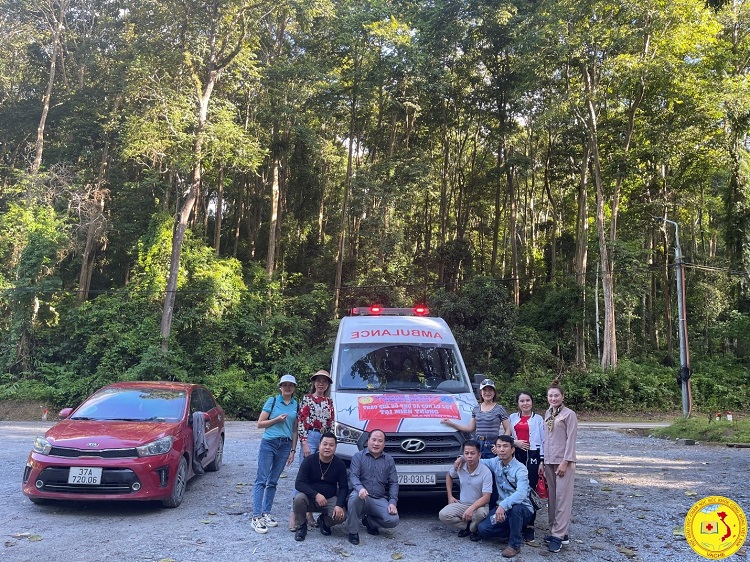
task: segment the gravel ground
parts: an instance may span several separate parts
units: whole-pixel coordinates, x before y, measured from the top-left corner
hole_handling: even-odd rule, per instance
[[[335,526],[333,536],[325,537],[312,528],[305,542],[297,543],[286,527],[290,495],[296,468],[280,481],[275,513],[281,525],[260,536],[249,527],[249,513],[260,433],[252,422],[229,422],[223,468],[192,480],[182,506],[173,510],[142,503],[88,503],[66,502],[36,507],[19,492],[23,465],[34,437],[50,425],[39,422],[0,422],[0,436],[5,444],[0,451],[0,500],[5,507],[0,518],[2,533],[1,561],[26,562],[55,559],[67,562],[201,562],[205,560],[312,561],[345,560],[349,561],[412,560],[416,561],[501,560],[501,543],[473,543],[439,522],[436,515],[445,502],[444,496],[403,498],[399,503],[401,524],[374,537],[360,531],[361,545],[349,545],[344,528]],[[524,546],[516,561],[705,561],[691,550],[683,538],[673,535],[674,528],[682,528],[685,515],[695,501],[706,496],[721,495],[735,500],[750,516],[750,449],[709,446],[690,446],[606,429],[581,427],[579,433],[574,519],[570,530],[571,542],[555,555],[542,546]],[[537,536],[541,538],[548,531],[546,510],[537,516]],[[747,560],[742,554],[736,554],[731,559]]]

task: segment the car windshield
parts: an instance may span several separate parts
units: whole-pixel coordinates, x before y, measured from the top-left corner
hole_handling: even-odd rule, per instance
[[[371,391],[461,393],[470,391],[462,365],[451,346],[440,347],[433,344],[390,345],[378,344],[353,344],[340,347],[338,389],[343,390],[366,390]]]
[[[134,388],[104,388],[92,396],[81,405],[69,419],[128,421],[177,421],[183,418],[187,396],[186,391],[166,389]]]

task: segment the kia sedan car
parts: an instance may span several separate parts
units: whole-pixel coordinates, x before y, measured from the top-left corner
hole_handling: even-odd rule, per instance
[[[62,420],[36,439],[27,461],[23,476],[22,491],[34,504],[51,500],[158,500],[166,507],[176,507],[181,504],[187,483],[194,475],[207,471],[217,471],[221,467],[225,435],[224,412],[207,389],[201,385],[173,382],[120,382],[103,387],[88,398],[77,409],[67,408],[60,412]]]

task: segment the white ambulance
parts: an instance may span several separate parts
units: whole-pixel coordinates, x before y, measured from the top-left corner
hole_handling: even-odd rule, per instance
[[[429,316],[427,308],[401,309],[372,306],[352,309],[352,314],[341,320],[335,345],[331,371],[332,380],[331,394],[335,407],[335,431],[338,441],[337,454],[348,463],[352,456],[365,446],[370,430],[381,429],[386,433],[385,451],[395,458],[401,491],[444,491],[446,474],[459,454],[466,436],[440,421],[451,419],[463,424],[468,424],[477,401],[465,365],[453,335],[443,319]]]

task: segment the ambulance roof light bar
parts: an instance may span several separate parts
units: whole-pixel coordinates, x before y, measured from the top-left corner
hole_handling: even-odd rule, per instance
[[[418,305],[412,308],[395,308],[383,307],[379,305],[372,305],[368,307],[353,307],[350,312],[352,316],[429,316],[429,310],[426,306]]]

